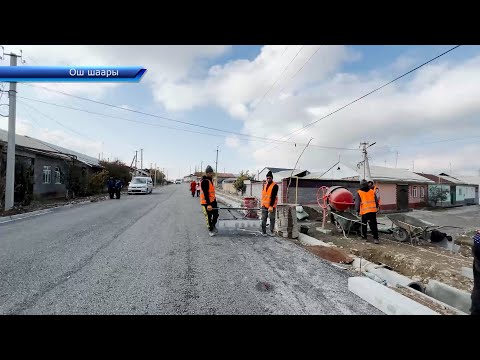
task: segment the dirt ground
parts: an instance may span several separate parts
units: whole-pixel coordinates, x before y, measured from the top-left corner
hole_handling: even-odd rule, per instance
[[[368,243],[356,235],[350,235],[348,239],[344,238],[343,234],[333,231],[331,235],[326,235],[316,230],[315,227],[321,227],[321,222],[310,222],[306,224],[310,227],[308,235],[336,246],[343,252],[345,257],[355,255],[370,261],[387,265],[395,271],[411,278],[415,281],[420,281],[427,285],[429,279],[434,279],[468,292],[473,289],[473,280],[461,275],[462,267],[472,268],[473,259],[468,235],[463,241],[456,241],[461,246],[460,251],[456,254],[427,242],[421,242],[418,246],[414,246],[409,243],[400,243],[394,240],[392,235],[380,233],[380,244]],[[306,249],[315,253],[321,257],[326,258],[322,253],[311,248],[320,248],[317,246],[305,246]],[[342,256],[337,255],[331,256],[329,251],[330,261],[341,263]]]

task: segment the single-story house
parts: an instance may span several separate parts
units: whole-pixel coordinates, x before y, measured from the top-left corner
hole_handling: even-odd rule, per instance
[[[376,166],[370,166],[370,174],[372,179],[376,184],[379,189],[381,200],[381,210],[386,211],[407,211],[410,209],[428,206],[428,185],[434,182],[405,169],[392,168]],[[317,202],[317,190],[322,186],[344,186],[354,194],[357,190],[361,179],[368,178],[367,173],[362,166],[357,167],[352,165],[339,162],[326,172],[310,174],[299,179],[298,190],[296,190],[296,182],[292,181],[291,188],[288,197],[289,202],[295,202],[295,194],[297,194],[298,202],[302,204],[312,204]]]
[[[437,202],[436,206],[443,207],[478,204],[478,185],[474,184],[470,184],[464,180],[449,175],[445,173],[438,175],[419,173],[418,174],[431,180],[435,183],[429,186],[429,192],[430,198],[429,202],[431,206],[435,206],[434,195],[436,189],[443,189],[446,194],[446,199],[442,201],[441,199]]]
[[[16,134],[15,186],[22,185],[26,187],[28,192],[35,198],[56,197],[65,197],[67,190],[67,186],[72,187],[73,190],[82,188],[88,176],[93,174],[99,171],[103,168],[100,164],[98,159],[52,144],[31,137]],[[8,140],[8,132],[4,130],[0,129],[0,180],[6,176],[6,163]],[[75,173],[75,185],[72,178]]]
[[[480,180],[480,176],[471,176],[459,175],[455,175],[455,179],[456,178],[466,183],[475,186],[475,194],[476,204],[480,204],[479,194]]]

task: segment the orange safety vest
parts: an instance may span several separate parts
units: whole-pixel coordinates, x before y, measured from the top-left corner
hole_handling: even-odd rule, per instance
[[[267,182],[263,187],[262,192],[262,203],[261,201],[262,207],[270,208],[268,207],[270,207],[272,192],[273,188],[276,184],[276,183],[272,181],[272,182],[268,188],[267,190],[266,188],[268,184]],[[278,195],[275,199],[275,201],[273,207],[276,207],[277,205],[278,199]]]
[[[209,198],[211,204],[216,198],[215,193],[215,188],[212,182],[213,181],[211,181],[207,179],[209,183],[209,188],[208,193],[209,191]],[[200,186],[200,202],[202,205],[206,205],[207,204],[204,193],[202,188]]]
[[[361,202],[360,203],[360,215],[364,215],[368,213],[377,212],[377,209],[375,201],[375,193],[372,189],[367,192],[362,191],[358,190],[358,193],[360,197]]]

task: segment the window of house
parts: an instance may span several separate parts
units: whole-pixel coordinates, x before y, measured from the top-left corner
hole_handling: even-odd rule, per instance
[[[413,186],[412,195],[415,199],[416,198],[418,197],[417,189],[418,191],[417,186]]]
[[[58,167],[56,167],[55,172],[55,184],[61,184],[61,175],[60,168]]]
[[[462,188],[459,188],[459,195],[462,195]]]
[[[425,197],[425,189],[424,187],[420,187],[420,197],[423,198]]]
[[[46,184],[50,184],[51,182],[51,166],[44,166],[43,169],[43,183]]]

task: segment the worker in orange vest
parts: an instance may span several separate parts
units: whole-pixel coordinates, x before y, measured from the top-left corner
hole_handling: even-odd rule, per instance
[[[373,181],[368,181],[368,184],[370,188],[374,191],[377,197],[378,202],[379,206],[379,210],[380,210],[381,202],[380,194],[379,192],[379,188],[375,185]]]
[[[362,180],[360,184],[360,188],[357,192],[355,199],[355,210],[361,217],[362,224],[361,228],[362,238],[368,241],[367,234],[367,222],[372,232],[375,244],[379,244],[378,226],[376,216],[379,206],[377,197],[373,189],[372,190],[366,180]]]
[[[210,236],[214,236],[218,231],[215,225],[216,225],[219,216],[218,209],[218,205],[216,200],[215,189],[213,182],[213,169],[209,164],[206,168],[206,176],[203,176],[201,183],[200,200],[206,219],[206,221]]]
[[[267,180],[262,189],[262,199],[261,203],[262,215],[262,235],[267,236],[266,226],[267,216],[269,217],[270,221],[270,229],[269,236],[275,236],[274,232],[275,220],[275,210],[277,205],[278,199],[278,186],[273,180],[273,175],[271,171],[269,171],[266,176],[266,180]]]

